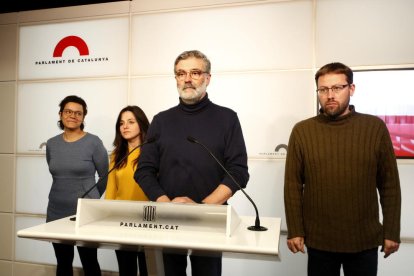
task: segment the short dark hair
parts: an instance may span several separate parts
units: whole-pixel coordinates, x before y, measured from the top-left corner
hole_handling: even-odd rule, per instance
[[[343,74],[346,76],[348,84],[352,84],[353,82],[353,72],[349,67],[342,63],[338,62],[334,62],[325,65],[318,70],[315,75],[315,79],[316,85],[318,84],[318,80],[321,76],[332,73],[335,74]]]
[[[188,58],[192,57],[196,58],[201,59],[204,61],[205,66],[204,70],[205,72],[210,74],[211,68],[211,63],[207,56],[201,52],[197,50],[188,50],[190,51],[185,51],[178,56],[175,61],[174,66],[174,73],[176,73],[176,71],[175,69],[177,64],[182,60],[188,59]]]
[[[85,101],[81,98],[75,95],[71,95],[66,97],[60,102],[59,107],[60,107],[59,111],[60,115],[63,111],[67,103],[72,102],[82,105],[83,109],[83,117],[85,117],[87,113],[87,105]],[[64,130],[64,126],[62,121],[60,119],[58,122],[59,127],[63,130]],[[83,130],[84,128],[84,123],[82,122],[80,126],[80,129]]]

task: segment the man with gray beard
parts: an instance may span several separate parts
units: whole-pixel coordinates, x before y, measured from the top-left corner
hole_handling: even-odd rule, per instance
[[[237,114],[229,108],[219,106],[211,102],[206,90],[211,78],[211,64],[207,57],[197,50],[183,52],[175,60],[174,70],[179,96],[179,105],[159,113],[154,117],[147,134],[148,139],[155,138],[155,142],[146,145],[142,150],[135,175],[135,179],[140,185],[150,200],[160,202],[194,203],[213,204],[224,204],[239,188],[202,146],[187,141],[189,136],[193,137],[207,146],[242,187],[246,186],[249,177],[247,165],[247,153],[240,123]],[[192,275],[200,276],[221,275],[222,261],[221,255],[211,256],[203,256],[195,254],[190,254]],[[179,276],[186,275],[187,254],[165,253],[163,255],[165,276]]]

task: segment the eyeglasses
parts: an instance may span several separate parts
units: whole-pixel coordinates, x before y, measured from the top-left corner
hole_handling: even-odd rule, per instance
[[[62,113],[66,116],[68,117],[74,115],[76,116],[74,117],[81,117],[83,116],[83,112],[79,111],[75,111],[68,109],[64,109]]]
[[[327,95],[329,92],[329,90],[333,90],[331,91],[335,94],[339,94],[344,88],[349,86],[351,84],[346,84],[344,85],[335,85],[329,88],[327,87],[321,87],[317,89],[316,88],[316,92],[320,95]]]
[[[209,72],[207,72],[199,70],[191,70],[190,72],[186,72],[186,71],[181,70],[177,72],[176,71],[175,75],[177,79],[178,80],[183,81],[181,80],[185,80],[188,74],[190,75],[191,79],[196,80],[197,80],[204,74]]]

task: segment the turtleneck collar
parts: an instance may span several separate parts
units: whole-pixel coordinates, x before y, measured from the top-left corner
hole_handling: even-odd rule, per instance
[[[206,94],[198,103],[192,104],[187,104],[183,102],[181,98],[178,100],[180,101],[178,107],[185,112],[190,113],[195,113],[200,111],[210,104],[211,102],[208,97],[208,93],[206,93]]]
[[[337,117],[326,116],[323,111],[324,110],[320,109],[320,114],[317,116],[319,120],[330,123],[334,123],[337,122],[339,123],[344,122],[349,118],[351,117],[356,113],[355,108],[353,105],[349,105],[349,113],[345,115]]]

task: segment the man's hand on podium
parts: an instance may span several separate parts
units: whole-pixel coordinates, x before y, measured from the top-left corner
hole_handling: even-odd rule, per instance
[[[177,197],[173,199],[172,202],[177,203],[197,203],[191,199],[192,198],[186,197]]]
[[[171,200],[165,195],[163,195],[159,197],[156,199],[156,202],[171,202]]]

